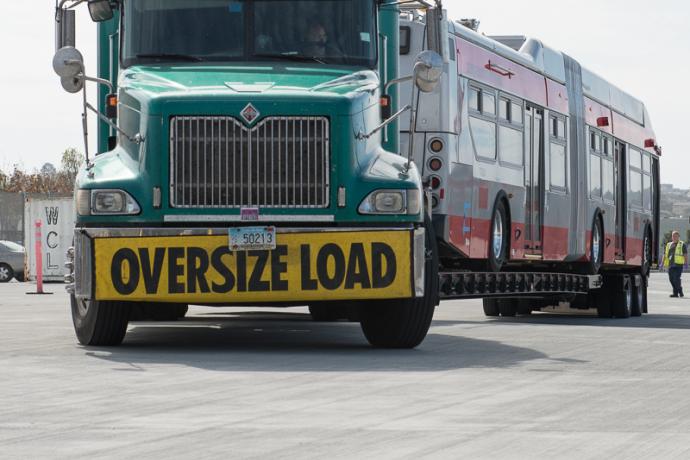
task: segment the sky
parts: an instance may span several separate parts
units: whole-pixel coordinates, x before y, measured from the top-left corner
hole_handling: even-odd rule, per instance
[[[649,112],[658,142],[663,148],[661,179],[678,187],[690,188],[690,145],[688,141],[690,98],[687,88],[690,82],[690,3],[683,0],[577,0],[481,1],[444,0],[450,19],[476,18],[481,21],[480,32],[490,35],[524,35],[541,39],[545,43],[572,56],[584,66],[597,73],[644,102]],[[81,124],[81,96],[64,92],[51,66],[54,49],[54,0],[1,0],[0,6],[0,168],[8,172],[15,163],[28,170],[38,169],[47,161],[59,166],[61,152],[72,146],[84,151]],[[84,54],[87,73],[94,75],[96,68],[96,30],[83,6],[77,16],[77,46]],[[95,119],[92,114],[90,127],[92,152],[96,136]],[[95,95],[95,87],[92,83],[88,87],[91,96]]]

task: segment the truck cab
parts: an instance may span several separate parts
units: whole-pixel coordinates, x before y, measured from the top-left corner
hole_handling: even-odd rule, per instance
[[[437,301],[435,247],[419,172],[415,164],[399,154],[396,118],[382,119],[382,91],[398,73],[398,8],[390,0],[165,0],[88,0],[92,18],[98,20],[99,68],[97,78],[87,76],[70,34],[71,9],[81,3],[63,0],[56,10],[58,50],[53,64],[67,90],[78,93],[94,80],[99,88],[99,107],[84,106],[84,118],[90,109],[99,116],[98,154],[88,159],[78,176],[75,189],[76,227],[68,278],[76,335],[83,344],[115,345],[123,340],[132,310],[141,308],[178,309],[189,304],[220,306],[243,305],[312,305],[330,309],[346,304],[356,309],[367,339],[375,346],[414,347],[425,337]],[[394,90],[386,100],[396,112],[398,102]]]

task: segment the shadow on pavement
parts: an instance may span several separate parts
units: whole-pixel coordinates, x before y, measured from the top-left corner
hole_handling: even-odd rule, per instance
[[[467,320],[460,321],[446,320],[434,320],[435,324],[446,326],[456,324],[470,324],[490,326],[492,324],[515,325],[536,324],[566,326],[604,327],[627,328],[690,329],[690,308],[688,315],[670,314],[646,314],[641,317],[633,317],[625,319],[607,318],[598,318],[597,316],[573,313],[564,314],[542,313],[537,313],[527,316],[491,318],[477,321]]]
[[[307,314],[252,313],[233,314],[233,319],[221,318],[191,317],[179,322],[161,323],[133,323],[122,345],[114,348],[84,347],[87,356],[130,366],[127,370],[144,371],[150,364],[175,364],[218,371],[301,372],[441,371],[463,368],[507,368],[530,360],[549,359],[547,355],[531,349],[512,346],[489,340],[480,340],[431,332],[419,348],[412,350],[385,350],[370,348],[357,323],[314,323]]]

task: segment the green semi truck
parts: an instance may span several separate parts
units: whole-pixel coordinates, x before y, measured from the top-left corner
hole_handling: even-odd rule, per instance
[[[345,308],[356,312],[368,341],[376,347],[410,348],[419,345],[427,333],[438,298],[438,262],[426,190],[410,154],[399,151],[397,117],[412,107],[398,102],[395,83],[411,78],[422,91],[432,91],[440,76],[443,61],[434,24],[441,23],[441,4],[418,3],[430,17],[429,50],[419,55],[412,75],[398,77],[399,6],[392,0],[61,0],[56,6],[56,53],[53,64],[65,90],[84,95],[83,120],[87,162],[78,175],[75,192],[76,226],[73,248],[69,249],[67,284],[77,339],[85,345],[116,345],[122,342],[133,311],[154,311],[183,316],[188,304],[216,306],[276,306],[309,305],[315,315]],[[98,27],[98,76],[88,76],[75,42],[75,8],[85,3]],[[88,154],[87,118],[90,111],[98,117],[98,154]],[[88,102],[85,88],[99,88],[96,107]]]

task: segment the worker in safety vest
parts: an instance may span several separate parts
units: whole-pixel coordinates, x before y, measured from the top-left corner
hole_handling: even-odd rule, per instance
[[[669,297],[684,297],[683,291],[681,283],[681,279],[683,268],[688,266],[688,255],[687,248],[684,242],[680,240],[680,234],[677,230],[672,233],[672,241],[667,244],[665,249],[663,265],[668,268],[669,277],[673,290],[673,294]]]

